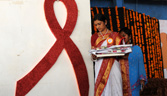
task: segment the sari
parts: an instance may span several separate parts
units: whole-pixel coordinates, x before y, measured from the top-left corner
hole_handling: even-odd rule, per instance
[[[143,56],[141,49],[139,46],[136,45],[132,47],[132,53],[130,53],[128,58],[129,64],[129,75],[131,88],[132,94],[132,96],[140,96],[140,91],[141,87],[140,80],[144,80],[146,85],[147,81],[145,69],[144,65]]]
[[[109,58],[100,58],[96,61],[95,62],[95,81],[94,96],[123,96],[122,80],[120,64],[117,60],[116,57],[111,57]],[[104,46],[105,46],[109,47],[113,45],[117,45],[121,44],[122,38],[121,39],[117,32],[112,32],[112,33],[105,35],[105,37],[104,38],[99,36],[98,35],[97,33],[93,34],[91,40],[92,48],[98,48]],[[113,42],[110,42],[109,44],[108,39]]]

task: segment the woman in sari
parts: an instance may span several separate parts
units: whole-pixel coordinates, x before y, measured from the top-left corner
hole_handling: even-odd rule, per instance
[[[116,59],[116,57],[98,58],[94,55],[92,55],[92,58],[97,61],[95,61],[95,85],[94,96],[123,96],[122,87],[122,80],[120,68],[120,64]],[[104,15],[100,14],[96,14],[94,17],[94,24],[98,31],[98,32],[93,34],[91,38],[91,44],[92,48],[97,48],[105,46],[109,47],[113,45],[118,45],[122,43],[122,39],[117,32],[113,32],[106,27],[107,25],[107,21]]]
[[[131,90],[132,96],[140,96],[140,90],[142,91],[144,86],[147,82],[146,74],[144,65],[143,56],[142,52],[140,47],[136,45],[135,44],[132,48],[132,52],[129,54],[123,57],[126,61],[127,58],[128,61],[128,65],[126,69],[129,69],[129,77]],[[121,29],[119,34],[123,37],[124,37],[125,44],[131,44],[131,30],[129,30],[129,29],[125,27],[126,28],[123,28]]]

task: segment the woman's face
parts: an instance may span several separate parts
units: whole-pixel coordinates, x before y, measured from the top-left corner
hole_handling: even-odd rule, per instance
[[[121,37],[122,37],[126,38],[124,39],[126,44],[127,44],[131,43],[128,41],[132,38],[129,36],[127,35],[129,34],[127,34],[123,31],[120,32]]]
[[[105,31],[104,30],[106,27],[106,23],[107,21],[104,22],[99,20],[95,20],[94,23],[95,26],[99,32]]]

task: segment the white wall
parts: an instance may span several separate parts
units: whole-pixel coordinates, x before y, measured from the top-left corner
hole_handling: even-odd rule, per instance
[[[0,59],[0,96],[14,96],[15,92],[16,82],[28,73],[45,55],[51,47],[56,40],[50,30],[44,15],[44,0],[0,0]],[[79,96],[78,88],[73,70],[72,65],[65,50],[64,49],[58,59],[54,65],[45,75],[38,83],[26,96]],[[89,96],[93,96],[94,79],[93,78],[93,65],[89,55],[88,51],[91,47],[90,46],[91,28],[90,9],[90,0],[75,0],[77,4],[79,13],[78,14],[78,20],[75,28],[71,36],[70,36],[75,43],[79,49],[82,55],[86,65],[88,71],[90,87]],[[57,18],[62,27],[63,26],[66,16],[65,17],[66,11],[64,5],[60,2],[56,2],[54,6]]]
[[[166,44],[161,43],[162,50],[163,54],[162,53],[163,57],[164,71],[164,78],[167,78],[167,69],[165,68],[167,65],[165,64],[167,64],[166,60],[167,62],[166,58],[167,59],[166,55],[167,56],[166,52],[166,48],[163,46],[166,46]],[[165,33],[166,33],[166,34],[162,34],[165,35],[167,36],[167,24],[167,20],[159,20],[160,28],[160,34]],[[167,40],[167,38],[163,38],[163,40]],[[161,42],[162,40],[162,36],[161,37]],[[163,42],[166,43],[167,43],[167,42]]]

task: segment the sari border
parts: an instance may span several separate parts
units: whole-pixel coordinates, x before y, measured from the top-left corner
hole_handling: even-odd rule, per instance
[[[101,96],[102,93],[107,83],[109,76],[109,75],[111,71],[112,66],[115,60],[114,58],[110,58],[109,60],[108,58],[108,63],[106,69],[101,70],[99,71],[100,74],[100,72],[101,71],[105,70],[104,75],[102,72],[101,75],[102,75],[104,76],[97,75],[101,77],[99,81],[99,79],[96,80],[95,89],[95,94],[93,95],[97,96]]]
[[[122,79],[123,83],[122,81],[123,87],[123,96],[132,96],[131,88],[130,84],[129,73],[129,66],[128,59],[120,59],[121,71],[122,75]]]

